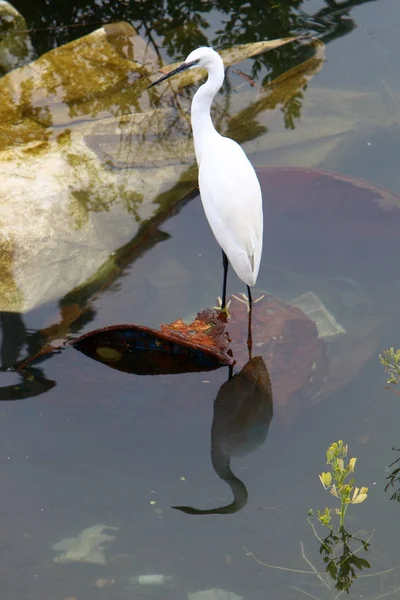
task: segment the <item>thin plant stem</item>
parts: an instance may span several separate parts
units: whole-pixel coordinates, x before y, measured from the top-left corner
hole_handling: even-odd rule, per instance
[[[379,572],[367,574],[363,574],[358,576],[360,578],[365,578],[383,575],[391,573],[400,567],[400,565],[398,565],[396,566]]]
[[[294,590],[302,593],[310,598],[311,598],[314,600],[320,600],[320,599],[310,593],[306,591],[301,588],[296,587],[291,585],[290,588]]]
[[[300,569],[296,569],[265,563],[261,561],[250,551],[245,547],[244,546],[244,550],[248,556],[250,556],[259,564],[266,567],[273,569],[285,571],[302,574],[315,574],[315,569],[311,571],[302,570]]]
[[[314,573],[325,586],[329,589],[329,585],[327,583],[311,562],[306,556],[305,554],[303,542],[300,542],[301,552],[303,558],[312,569]]]
[[[381,599],[397,592],[398,594],[400,591],[400,585],[399,587],[393,590],[386,592],[371,599],[372,600],[379,600]]]
[[[309,517],[307,520],[312,529],[313,532],[318,541],[322,544],[323,542],[322,537],[321,539],[317,532],[314,525]]]
[[[400,392],[399,392],[392,388],[388,386],[385,386],[385,390],[386,389],[399,396],[400,396]]]

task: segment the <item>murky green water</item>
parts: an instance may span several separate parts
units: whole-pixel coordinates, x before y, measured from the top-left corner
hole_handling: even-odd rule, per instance
[[[265,246],[258,286],[289,301],[312,290],[348,333],[326,347],[331,370],[323,394],[310,400],[300,394],[283,406],[278,391],[274,397],[274,414],[264,443],[248,439],[248,452],[231,460],[232,471],[247,486],[248,503],[235,514],[189,516],[171,507],[186,505],[209,509],[232,502],[231,488],[213,471],[210,454],[213,403],[228,374],[226,370],[180,375],[138,376],[111,369],[69,348],[35,364],[49,384],[32,390],[23,401],[1,402],[0,519],[2,536],[0,569],[1,597],[8,600],[187,598],[188,594],[218,588],[250,600],[339,597],[319,555],[319,543],[306,519],[309,509],[335,508],[337,500],[322,488],[317,475],[326,469],[325,452],[330,443],[342,438],[350,446],[349,455],[357,457],[356,483],[370,488],[365,503],[348,508],[347,531],[371,543],[368,552],[357,552],[371,564],[355,577],[348,596],[355,598],[397,597],[400,589],[398,503],[389,499],[396,486],[385,492],[388,465],[398,457],[400,404],[396,396],[385,389],[385,376],[377,355],[385,348],[398,345],[398,290],[396,220],[399,207],[390,206],[395,196],[380,196],[381,208],[372,199],[377,193],[364,188],[365,197],[337,184],[332,193],[318,176],[311,181],[293,178],[300,192],[286,199],[292,176],[286,172],[270,186],[265,178]],[[91,31],[105,21],[129,20],[168,63],[179,59],[201,42],[221,48],[309,31],[326,43],[324,63],[306,72],[304,82],[284,104],[256,111],[263,93],[260,87],[313,56],[311,47],[287,46],[231,66],[215,113],[225,131],[237,132],[255,165],[324,169],[364,179],[400,194],[398,165],[400,96],[398,70],[400,8],[396,0],[332,2],[219,3],[193,2],[160,8],[151,3],[75,4],[17,2],[16,6],[31,28],[32,58]],[[74,336],[112,324],[135,323],[155,327],[214,305],[221,288],[221,255],[206,222],[198,195],[168,211],[141,239],[137,228],[151,215],[141,214],[128,193],[127,212],[114,213],[113,185],[134,186],[137,181],[120,162],[107,171],[107,182],[96,173],[86,212],[76,212],[76,227],[46,247],[49,279],[65,273],[58,297],[50,295],[39,277],[32,308],[23,314],[2,311],[2,387],[19,383],[18,375],[5,369],[41,349],[45,329],[64,321]],[[115,90],[121,104],[102,99],[85,112],[93,97],[80,98],[75,114],[69,104],[35,96],[28,117],[36,124],[52,116],[46,135],[54,142],[70,125],[73,133],[101,118],[133,112],[127,87]],[[52,546],[98,524],[119,528],[102,532],[116,538],[104,542],[104,553],[91,564],[87,536],[66,562]],[[70,266],[73,257],[87,280],[104,263],[103,283],[68,295],[75,283]],[[297,374],[294,363],[282,363],[279,381],[290,387]],[[173,579],[144,586],[130,579],[147,574],[162,574]],[[307,353],[302,339],[293,334],[290,356],[302,357]],[[90,243],[74,235],[93,217]],[[90,140],[96,161],[104,161],[96,131]],[[228,282],[230,293],[245,291],[232,272]],[[34,255],[26,272],[41,273],[41,259]],[[29,167],[40,173],[44,199],[49,189],[39,164]],[[111,155],[116,162],[129,157],[122,146]],[[191,89],[179,96],[185,114]],[[114,252],[120,270],[111,269],[108,254]],[[255,88],[235,69],[254,79]],[[126,253],[116,250],[133,239]],[[62,211],[63,201],[64,183],[58,191]],[[165,164],[151,170],[154,180]],[[185,196],[181,188],[174,188],[175,198]],[[264,563],[290,570],[262,566],[250,553]],[[184,153],[179,168],[191,162]],[[95,194],[109,186],[110,196]],[[321,189],[321,209],[315,189]],[[10,272],[4,267],[3,283]],[[110,147],[119,146],[111,136]]]

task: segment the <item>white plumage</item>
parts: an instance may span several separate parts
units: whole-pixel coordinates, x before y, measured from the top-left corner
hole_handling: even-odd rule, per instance
[[[199,166],[199,183],[200,193],[205,213],[214,234],[219,244],[226,254],[233,268],[240,279],[250,287],[255,285],[259,270],[262,248],[263,217],[260,186],[253,168],[240,146],[232,140],[220,136],[220,140],[215,140],[213,148],[209,155],[204,156]]]

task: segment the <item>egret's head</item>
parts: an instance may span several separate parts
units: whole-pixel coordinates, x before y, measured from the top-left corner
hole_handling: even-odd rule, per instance
[[[200,47],[190,53],[184,62],[178,67],[151,84],[149,88],[182,71],[197,67],[204,68],[208,70],[214,66],[216,66],[220,63],[223,67],[223,62],[218,53],[211,48],[207,47]]]
[[[222,61],[221,57],[219,55],[216,51],[209,47],[200,47],[190,53],[182,65],[189,65],[188,68],[199,67],[205,68],[209,68],[213,65]]]

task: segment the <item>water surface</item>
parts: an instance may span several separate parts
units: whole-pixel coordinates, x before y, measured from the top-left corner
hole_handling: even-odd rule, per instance
[[[21,401],[1,403],[0,423],[3,448],[0,473],[2,542],[0,574],[4,598],[37,600],[75,598],[186,598],[189,593],[218,587],[248,599],[275,598],[334,598],[338,593],[323,586],[315,575],[267,568],[257,563],[244,549],[253,552],[262,562],[310,572],[311,568],[301,555],[301,541],[307,557],[319,572],[324,572],[317,541],[306,519],[309,508],[335,507],[335,499],[321,488],[317,475],[325,469],[325,449],[338,438],[350,445],[350,456],[357,456],[356,482],[370,487],[367,502],[349,509],[348,529],[372,542],[368,555],[370,575],[393,568],[398,561],[398,505],[384,489],[388,466],[397,456],[399,399],[385,389],[385,377],[377,355],[383,349],[396,343],[398,274],[384,267],[390,258],[372,236],[374,250],[366,264],[356,250],[340,257],[341,228],[330,251],[321,255],[311,234],[300,249],[288,239],[285,247],[278,240],[297,223],[282,223],[263,258],[258,287],[288,299],[312,289],[323,296],[338,319],[364,323],[357,305],[388,320],[371,335],[375,341],[357,374],[303,412],[288,427],[273,417],[266,440],[257,450],[232,460],[233,471],[246,485],[249,497],[246,506],[235,514],[196,516],[176,512],[171,506],[188,505],[206,509],[231,503],[231,489],[215,475],[210,458],[210,436],[214,401],[228,374],[225,370],[175,376],[141,377],[109,369],[69,348],[39,364],[46,378],[57,383],[47,393]],[[170,5],[162,13],[142,2],[139,15],[126,3],[56,6],[43,3],[33,10],[29,2],[15,3],[33,29],[46,28],[31,34],[36,56],[96,28],[96,21],[129,19],[169,63],[183,57],[195,43],[214,43],[217,47],[288,35],[306,29],[326,42],[326,64],[303,91],[293,129],[285,129],[284,119],[271,117],[270,134],[285,134],[287,143],[270,149],[267,133],[245,145],[256,165],[304,166],[326,169],[365,179],[400,193],[397,163],[399,94],[397,57],[400,50],[397,32],[400,9],[396,0],[364,2],[283,2],[259,9],[259,23],[243,4],[233,2],[214,10],[206,3],[187,3],[181,10],[194,27],[192,40]],[[194,197],[160,227],[169,237],[141,254],[110,287],[90,299],[91,313],[73,329],[78,334],[116,323],[139,323],[154,327],[180,317],[186,318],[215,303],[221,284],[221,255],[205,220],[198,195]],[[54,543],[99,523],[119,528],[114,541],[105,545],[106,566],[82,562],[54,563]],[[56,322],[59,302],[53,301],[21,316],[19,322],[3,314],[3,333],[8,323],[13,335],[3,337],[3,365],[9,366],[26,353],[26,346],[19,352],[19,338]],[[299,153],[300,132],[312,127],[316,117],[339,122],[342,116],[354,120],[354,131],[327,152],[315,152],[315,141],[306,139]],[[297,64],[301,54],[284,49],[237,66],[258,82],[270,80]],[[358,577],[350,591],[351,598],[397,597],[398,573],[394,571],[368,578]],[[130,588],[130,577],[154,573],[173,576],[171,585]],[[242,285],[231,272],[228,286],[231,292],[242,292]],[[348,219],[355,225],[361,217],[349,204]],[[4,385],[17,381],[14,373],[2,373]],[[234,100],[235,90],[224,88],[222,100]],[[363,97],[371,98],[372,110],[364,111]],[[230,72],[230,80],[236,87],[244,81]],[[167,25],[177,19],[177,28],[168,36]],[[110,587],[96,587],[98,579],[107,579]],[[82,23],[82,29],[63,26]]]

